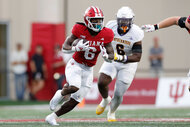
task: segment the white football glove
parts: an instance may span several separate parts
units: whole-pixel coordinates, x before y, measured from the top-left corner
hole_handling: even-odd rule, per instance
[[[105,47],[104,47],[100,45],[100,48],[103,59],[107,62],[110,62],[111,64],[112,60],[108,59],[109,56],[106,51]]]
[[[82,38],[77,44],[77,45],[72,47],[72,51],[77,51],[77,52],[81,51],[85,51],[89,49],[89,41],[88,41],[84,43],[83,42]]]
[[[114,61],[121,62],[126,62],[127,60],[127,56],[125,55],[120,55],[116,53],[114,53]]]
[[[147,24],[147,25],[140,26],[142,27],[140,28],[146,32],[152,32],[158,29],[159,28],[158,24],[154,25]]]

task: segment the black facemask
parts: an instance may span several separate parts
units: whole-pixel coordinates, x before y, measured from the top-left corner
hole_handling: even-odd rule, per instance
[[[122,35],[123,35],[129,31],[131,27],[132,23],[132,18],[117,18],[118,30],[119,34]]]

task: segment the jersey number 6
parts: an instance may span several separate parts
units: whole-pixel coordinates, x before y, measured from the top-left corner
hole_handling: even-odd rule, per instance
[[[116,47],[117,50],[117,54],[121,55],[125,55],[124,48],[124,46],[120,44],[117,44]]]
[[[87,60],[92,60],[94,58],[95,54],[94,52],[96,52],[96,48],[94,47],[90,47],[90,49],[86,50],[84,56]],[[92,52],[89,51],[92,50]]]

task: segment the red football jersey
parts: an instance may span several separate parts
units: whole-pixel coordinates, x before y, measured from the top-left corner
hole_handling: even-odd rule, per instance
[[[101,52],[100,49],[100,45],[104,46],[109,43],[112,42],[113,38],[114,38],[114,34],[112,30],[108,28],[104,27],[96,36],[92,36],[89,32],[87,27],[83,24],[76,24],[73,26],[72,33],[72,34],[79,38],[81,38],[85,39],[89,41],[89,46],[94,48],[87,51],[85,51],[75,52],[73,56],[74,60],[78,62],[79,63],[89,66],[91,66],[90,67],[95,65],[99,54]]]

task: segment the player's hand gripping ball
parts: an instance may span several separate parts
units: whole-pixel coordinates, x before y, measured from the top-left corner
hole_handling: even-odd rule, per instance
[[[89,49],[89,41],[88,41],[85,39],[78,39],[74,40],[74,42],[72,44],[72,48],[73,50],[78,52],[79,51],[85,51]]]

